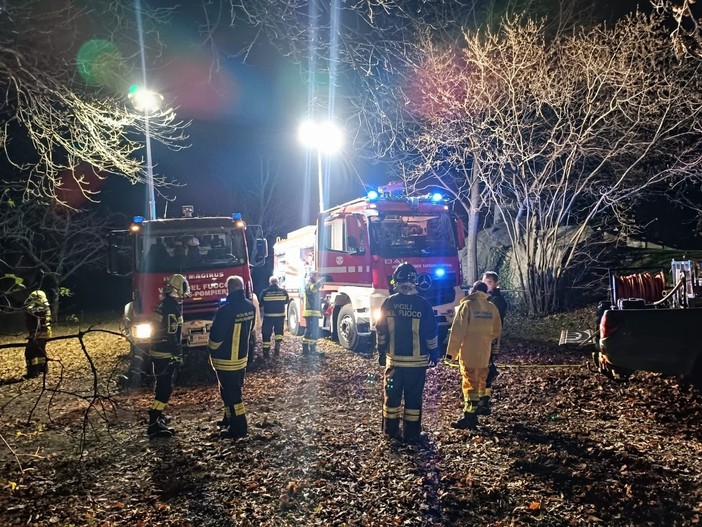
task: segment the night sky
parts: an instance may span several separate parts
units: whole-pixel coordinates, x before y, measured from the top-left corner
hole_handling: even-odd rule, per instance
[[[162,190],[175,200],[168,205],[168,216],[178,216],[182,204],[193,204],[198,215],[228,215],[243,208],[242,185],[260,170],[260,161],[269,161],[281,172],[279,190],[287,199],[299,204],[298,213],[290,216],[286,230],[291,230],[310,223],[317,211],[316,167],[310,153],[297,142],[297,128],[307,111],[308,90],[297,67],[273,49],[264,45],[254,47],[244,63],[238,53],[249,36],[246,27],[231,29],[225,19],[211,41],[217,50],[219,62],[217,67],[211,47],[203,45],[203,37],[199,30],[201,7],[179,7],[178,14],[161,33],[165,46],[163,56],[152,57],[153,50],[147,50],[147,76],[149,87],[163,94],[167,104],[177,108],[178,118],[193,122],[187,130],[189,148],[174,153],[156,142],[152,143],[155,173],[176,180],[184,186]],[[326,204],[337,204],[362,195],[365,190],[387,182],[386,169],[380,164],[371,164],[348,140],[342,152],[330,158]],[[110,178],[103,188],[102,200],[110,209],[127,215],[146,214],[145,186],[133,186],[119,178]],[[594,2],[597,19],[613,20],[637,8],[637,1],[619,0]],[[135,83],[141,83],[141,71],[137,63],[132,72]],[[158,197],[157,214],[163,217],[166,200]],[[640,2],[644,9],[650,9],[649,2]],[[162,5],[173,5],[172,1],[162,0]],[[348,137],[354,130],[347,130]]]

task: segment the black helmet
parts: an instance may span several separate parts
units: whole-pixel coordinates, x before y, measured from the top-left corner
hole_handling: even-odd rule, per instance
[[[417,274],[416,270],[414,266],[407,262],[403,262],[397,266],[393,274],[393,279],[394,283],[409,283],[416,284]]]

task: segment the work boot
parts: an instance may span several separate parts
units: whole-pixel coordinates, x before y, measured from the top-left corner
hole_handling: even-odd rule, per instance
[[[266,345],[268,346],[264,345],[262,349],[263,355],[263,356],[266,360],[269,356],[270,348],[270,344]]]
[[[275,343],[274,351],[274,355],[278,356],[280,353],[281,342],[280,340],[276,340]]]
[[[170,437],[174,435],[175,431],[167,426],[161,419],[162,413],[161,411],[149,410],[149,424],[147,430],[148,435],[150,439],[161,437]]]
[[[220,420],[216,422],[216,425],[219,427],[224,428],[228,428],[229,426],[229,419],[225,412],[225,414],[224,417]]]
[[[303,343],[302,348],[302,353],[305,357],[306,356],[310,355],[310,349],[309,344],[305,343]]]
[[[233,408],[232,410],[232,416],[229,420],[229,426],[220,432],[220,437],[225,438],[230,438],[235,439],[245,437],[248,431],[247,420],[245,414],[237,416],[234,415]]]
[[[481,416],[479,415],[487,416],[491,415],[490,397],[484,396],[480,398],[475,414]]]
[[[452,422],[450,426],[455,429],[459,429],[463,430],[468,429],[476,429],[478,424],[478,417],[476,413],[464,413],[464,417],[459,420],[455,422]]]
[[[382,423],[382,429],[384,434],[388,437],[395,440],[400,441],[402,440],[402,435],[400,429],[400,422],[399,418],[383,418]]]

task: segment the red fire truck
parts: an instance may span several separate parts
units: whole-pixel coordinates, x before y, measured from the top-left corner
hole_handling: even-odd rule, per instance
[[[212,319],[222,300],[227,296],[226,277],[237,275],[243,277],[248,297],[254,296],[250,267],[262,265],[268,253],[267,241],[262,237],[259,226],[247,226],[238,212],[229,217],[192,217],[193,206],[184,206],[182,218],[147,220],[139,216],[135,217],[128,230],[114,231],[110,234],[108,249],[108,273],[124,276],[131,273],[132,283],[132,301],[125,306],[124,318],[125,332],[133,346],[146,347],[152,333],[151,319],[166,280],[176,272],[185,276],[189,283],[190,294],[183,301],[183,341],[189,347],[206,346]]]
[[[305,321],[300,316],[304,310],[304,284],[309,271],[316,269],[328,278],[322,289],[325,313],[320,322],[324,330],[347,349],[362,351],[373,345],[375,326],[383,300],[394,292],[391,277],[396,266],[404,260],[414,265],[418,273],[418,293],[431,302],[440,328],[440,342],[444,340],[452,321],[455,309],[463,295],[458,253],[464,241],[462,224],[451,216],[442,196],[438,193],[425,196],[406,196],[402,184],[391,184],[371,192],[365,197],[329,209],[320,214],[317,224],[292,231],[286,239],[279,239],[274,246],[274,274],[292,297],[287,316],[289,332],[300,335]]]

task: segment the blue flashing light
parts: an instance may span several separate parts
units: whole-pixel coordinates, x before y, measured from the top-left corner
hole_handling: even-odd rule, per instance
[[[441,277],[445,276],[446,272],[447,271],[443,268],[437,268],[434,273],[436,277]]]
[[[367,199],[370,201],[374,201],[378,199],[380,197],[379,196],[378,192],[374,190],[370,190],[367,194]]]
[[[432,193],[431,200],[432,202],[437,203],[443,201],[443,195],[440,193],[434,193],[433,195]]]
[[[232,217],[232,220],[236,220],[235,221],[243,219],[241,213],[236,212],[238,213],[233,213],[231,217]]]
[[[133,219],[133,223],[138,224],[140,224],[144,222],[145,221],[143,216],[134,216]]]

